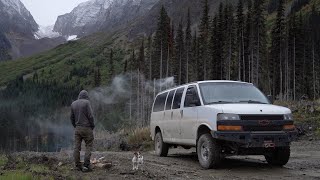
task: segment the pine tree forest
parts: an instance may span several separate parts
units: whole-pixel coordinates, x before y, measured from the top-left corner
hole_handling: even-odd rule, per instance
[[[191,28],[190,9],[185,13],[185,19],[174,19],[168,16],[165,7],[162,7],[158,17],[157,30],[148,39],[148,46],[141,45],[139,58],[135,59],[132,55],[131,60],[137,62],[140,66],[134,65],[133,70],[137,69],[150,80],[174,76],[176,85],[203,80],[232,80],[250,82],[263,90],[265,94],[273,95],[276,100],[284,100],[317,99],[320,95],[320,76],[319,72],[320,64],[320,27],[319,23],[320,13],[314,6],[310,14],[296,13],[294,8],[300,4],[293,4],[291,12],[285,12],[285,1],[281,0],[268,6],[264,0],[241,0],[235,5],[227,3],[221,3],[216,14],[209,15],[209,8],[207,0],[202,0],[202,9],[201,20],[195,28]],[[267,26],[267,12],[273,8],[276,12],[276,18]],[[142,71],[139,67],[145,67]]]

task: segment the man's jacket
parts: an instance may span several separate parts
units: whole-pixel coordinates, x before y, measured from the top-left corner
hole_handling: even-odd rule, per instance
[[[71,106],[71,116],[70,118],[73,126],[76,127],[78,126],[83,127],[91,127],[93,130],[95,126],[94,123],[94,119],[91,106],[90,103],[88,93],[88,92],[84,90],[82,91],[81,91],[79,95],[78,100],[74,101]]]

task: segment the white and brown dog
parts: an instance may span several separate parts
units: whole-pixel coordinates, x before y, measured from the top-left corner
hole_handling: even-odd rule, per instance
[[[133,170],[138,170],[140,165],[141,168],[142,167],[144,163],[144,161],[143,157],[140,152],[136,152],[135,151],[134,156],[132,160],[133,166]]]

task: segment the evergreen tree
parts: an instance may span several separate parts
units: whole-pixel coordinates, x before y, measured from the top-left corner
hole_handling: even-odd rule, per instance
[[[154,49],[152,65],[152,69],[153,73],[152,78],[163,78],[167,71],[166,68],[166,64],[168,48],[170,23],[170,20],[164,7],[165,6],[162,6],[158,20],[158,23],[156,33],[154,40]]]
[[[254,6],[253,31],[253,48],[252,69],[252,73],[251,78],[253,83],[260,87],[261,89],[266,90],[267,88],[264,83],[261,83],[260,80],[266,82],[267,73],[262,67],[266,67],[267,65],[267,59],[266,55],[267,51],[266,30],[266,24],[265,26],[266,21],[265,0],[260,0],[258,1],[254,1]]]
[[[245,76],[244,80],[248,82],[252,82],[252,67],[253,43],[253,11],[252,2],[253,1],[249,0],[247,2],[247,8],[248,10],[246,16],[246,20],[244,40],[245,46],[245,62],[244,64],[245,68],[244,72],[245,70],[244,76]]]
[[[146,61],[145,65],[146,63],[145,70],[147,79],[151,80],[152,78],[152,37],[151,35],[148,37],[147,50],[146,58],[145,63]]]
[[[110,67],[109,70],[109,74],[110,78],[113,78],[115,74],[114,67],[114,62],[113,57],[114,59],[113,54],[113,50],[112,48],[110,52],[109,67]]]
[[[168,28],[168,43],[167,52],[166,69],[166,75],[164,76],[169,77],[172,73],[172,67],[174,47],[173,48],[174,42],[173,44],[174,40],[174,33],[173,35],[174,31],[170,28],[173,28],[173,22],[172,25],[168,26],[169,30]]]
[[[235,36],[234,21],[233,10],[233,6],[230,4],[226,4],[226,5],[224,9],[224,25],[225,29],[224,34],[224,43],[223,47],[224,55],[224,71],[225,77],[223,78],[229,80],[233,79],[237,79],[236,74],[237,70],[235,61],[234,57],[235,45],[235,40],[234,42]]]
[[[186,34],[185,39],[186,59],[186,82],[189,82],[190,80],[190,68],[193,66],[190,66],[191,54],[192,39],[191,30],[191,21],[190,12],[190,8],[188,8],[187,19],[187,25],[185,33]]]
[[[94,85],[95,87],[99,87],[101,84],[101,77],[100,68],[98,68],[94,70]]]
[[[133,71],[137,71],[139,67],[139,64],[136,59],[135,54],[135,50],[132,50],[132,54],[130,60],[130,70]]]
[[[128,60],[126,59],[124,63],[124,71],[122,72],[127,73],[128,67]]]
[[[244,39],[245,31],[245,26],[244,15],[243,0],[239,0],[237,7],[236,19],[237,29],[236,31],[237,35],[236,40],[237,38],[237,57],[238,61],[237,62],[238,70],[237,75],[238,75],[237,79],[240,80],[244,80],[245,82],[245,73],[246,69],[245,62],[245,51],[244,53],[245,47]]]
[[[295,44],[296,48],[295,57],[296,55],[295,62],[295,93],[294,98],[295,100],[299,99],[303,96],[305,96],[304,89],[305,69],[305,31],[304,26],[305,26],[302,14],[300,13],[298,16],[297,25],[297,29],[296,36],[297,36]]]
[[[216,75],[216,79],[224,79],[224,55],[223,50],[225,38],[224,36],[225,34],[225,25],[224,21],[225,21],[223,14],[223,11],[224,7],[222,1],[219,6],[218,17],[217,21],[216,34],[217,38],[216,39],[216,43],[215,43],[217,47],[216,52],[216,61],[215,59],[216,64],[215,69]]]
[[[294,13],[292,14],[291,14],[288,20],[288,28],[287,26],[288,32],[287,36],[288,50],[288,61],[290,69],[290,70],[289,74],[291,78],[289,82],[290,94],[291,99],[294,100],[295,100],[296,90],[296,71],[295,73],[296,67],[296,54],[297,30],[297,21],[296,14]]]
[[[200,33],[199,42],[199,51],[198,74],[198,80],[203,80],[207,79],[207,71],[208,65],[207,67],[208,59],[208,51],[209,31],[209,9],[208,0],[203,0],[203,7],[201,20],[199,29]]]
[[[270,63],[271,73],[270,73],[272,81],[272,93],[275,94],[280,94],[281,99],[283,95],[283,88],[285,65],[284,67],[285,62],[284,61],[283,62],[285,53],[284,51],[285,29],[284,3],[283,0],[279,0],[279,4],[277,12],[276,22],[273,27],[271,35],[272,42],[270,52],[270,56],[271,58]]]
[[[145,75],[146,71],[145,73],[145,50],[144,45],[144,41],[143,39],[140,47],[139,56],[138,58],[139,64],[138,68],[139,72]]]
[[[193,38],[192,43],[192,54],[191,59],[192,59],[190,63],[190,66],[194,67],[192,68],[191,69],[191,77],[190,81],[192,82],[197,80],[198,78],[198,71],[197,67],[198,67],[199,54],[198,41],[197,32],[195,29]]]
[[[175,76],[177,79],[177,84],[184,84],[186,81],[186,67],[185,59],[184,40],[184,34],[182,25],[182,21],[180,21],[179,26],[177,31],[176,40],[176,62],[174,66],[175,66]]]
[[[35,72],[33,76],[33,82],[38,83],[39,81],[39,77],[37,72]]]
[[[174,64],[176,61],[176,50],[175,33],[175,29],[173,21],[171,24],[171,30],[169,42],[170,53],[170,57],[171,61],[168,63],[170,63],[169,66],[169,76],[174,76]]]
[[[208,78],[211,79],[220,79],[220,77],[219,73],[220,69],[218,68],[219,64],[221,61],[221,59],[219,59],[219,49],[222,47],[218,47],[219,42],[218,41],[218,28],[217,23],[218,19],[217,15],[215,15],[211,23],[211,29],[209,47],[210,61],[208,64],[210,68],[209,67]]]

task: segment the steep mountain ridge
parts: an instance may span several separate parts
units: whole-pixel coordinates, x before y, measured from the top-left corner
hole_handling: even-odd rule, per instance
[[[0,20],[1,28],[2,32],[8,32],[13,31],[18,32],[24,35],[29,37],[33,37],[33,34],[37,31],[39,27],[38,25],[31,14],[26,8],[20,0],[0,0],[0,11],[1,15]]]
[[[159,13],[162,6],[165,7],[169,17],[171,17],[173,22],[177,28],[177,24],[181,21],[185,22],[188,8],[190,8],[191,19],[191,23],[193,27],[193,29],[197,27],[199,21],[200,23],[201,14],[203,5],[202,1],[184,0],[161,0],[155,4],[150,11],[147,12],[146,15],[137,20],[132,25],[129,31],[128,36],[133,39],[137,34],[143,34],[147,35],[154,32],[156,29],[157,24],[154,22],[157,22]],[[226,0],[208,0],[209,10],[209,14],[212,15],[218,11],[219,5],[221,2],[226,4]],[[239,0],[229,0],[227,2],[235,5]]]
[[[126,24],[130,21],[138,17],[142,16],[151,9],[158,0],[91,0],[80,4],[69,13],[62,15],[58,17],[54,27],[54,31],[58,32],[64,36],[68,36],[77,35],[78,37],[82,37],[102,30],[107,31],[119,26]]]
[[[45,38],[43,39],[40,38],[47,37],[39,31],[39,26],[36,22],[31,14],[20,0],[0,0],[0,57],[0,61],[5,60],[16,59],[22,57],[29,56],[52,48],[60,44],[65,42],[65,39],[57,36],[52,36],[54,39]]]

